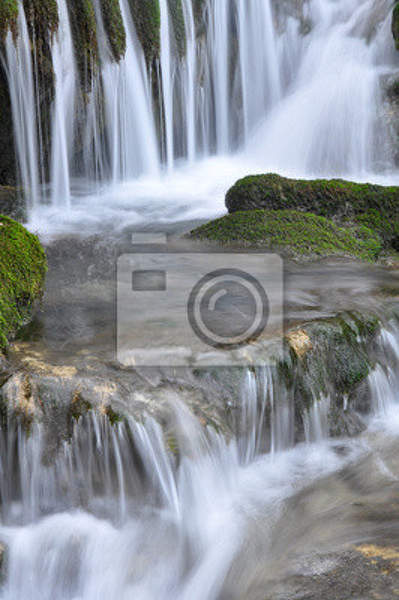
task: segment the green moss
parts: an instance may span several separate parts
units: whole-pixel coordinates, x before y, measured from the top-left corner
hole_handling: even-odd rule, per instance
[[[0,215],[0,346],[4,348],[7,343],[7,338],[14,333],[26,320],[30,313],[34,301],[41,296],[47,267],[45,253],[36,236],[32,235],[21,225],[9,218]]]
[[[268,174],[247,177],[238,181],[226,194],[226,205],[230,213],[237,211],[257,209],[271,209],[275,210],[292,209],[309,212],[339,221],[346,226],[351,220],[376,232],[381,236],[385,246],[391,246],[395,248],[396,231],[399,220],[399,187],[386,187],[370,184],[362,184],[340,180],[298,180],[288,179],[275,174]],[[368,234],[363,230],[353,231],[357,235]],[[392,223],[395,227],[384,228],[386,223]],[[363,219],[359,216],[368,214]]]
[[[380,237],[387,248],[391,247],[396,250],[399,250],[399,220],[391,219],[385,214],[375,209],[372,209],[355,217],[355,222],[377,233]]]
[[[228,215],[204,225],[191,232],[190,236],[198,239],[215,241],[224,244],[238,243],[242,246],[259,246],[273,250],[277,249],[291,255],[302,256],[347,255],[367,260],[374,260],[381,251],[381,243],[378,236],[364,227],[362,239],[356,239],[350,231],[338,226],[328,219],[313,214],[290,210],[254,210],[238,212]]]
[[[397,2],[393,10],[392,25],[392,32],[396,47],[397,50],[399,50],[399,2]]]
[[[69,408],[68,421],[71,420],[77,421],[83,416],[87,414],[92,408],[91,403],[86,400],[81,396],[79,392],[76,392],[72,400],[71,404]]]
[[[147,65],[151,67],[160,54],[160,26],[161,24],[159,0],[129,0],[130,5],[137,34],[143,48]]]
[[[118,62],[124,55],[126,51],[126,35],[119,3],[119,0],[100,0],[104,26],[107,34],[114,59]]]
[[[1,0],[0,5],[0,40],[4,41],[8,31],[11,31],[15,39],[17,35],[18,4],[17,0]]]
[[[87,91],[91,90],[94,75],[97,71],[99,59],[97,37],[97,26],[94,7],[92,0],[71,0],[68,3],[75,53],[80,79],[82,90]]]
[[[182,57],[186,54],[187,44],[184,16],[182,0],[168,0],[168,4],[172,22],[174,34],[176,42],[177,51],[180,57]]]
[[[113,426],[123,421],[125,419],[124,418],[121,414],[116,412],[111,406],[107,406],[105,409],[105,413],[108,418],[110,422]]]

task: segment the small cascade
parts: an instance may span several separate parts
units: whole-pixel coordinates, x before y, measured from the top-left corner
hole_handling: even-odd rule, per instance
[[[26,19],[22,1],[18,3],[19,8],[18,25],[19,35],[15,43],[10,32],[7,36],[6,43],[6,61],[5,66],[8,78],[12,107],[16,149],[20,178],[23,189],[28,191],[27,196],[31,208],[38,205],[42,195],[40,187],[40,177],[38,127],[37,123],[35,86],[31,53],[31,47]]]
[[[160,0],[161,30],[161,55],[160,59],[161,67],[162,95],[162,101],[163,111],[161,116],[161,120],[163,124],[165,153],[165,161],[169,171],[173,168],[174,160],[174,99],[173,94],[175,78],[171,40],[171,25],[168,4],[168,0]]]
[[[122,180],[133,179],[144,174],[156,175],[159,167],[159,157],[155,133],[155,128],[151,105],[150,87],[143,54],[138,42],[127,0],[121,0],[120,5],[127,38],[127,48],[126,53],[119,65],[112,61],[106,45],[105,37],[101,36],[102,43],[101,52],[103,58],[102,85],[104,92],[104,104],[105,108],[104,125],[107,143],[111,177],[114,183]],[[101,10],[97,9],[97,18],[101,23]],[[104,173],[100,179],[105,179]],[[102,164],[106,162],[105,157]]]
[[[190,0],[184,0],[183,7],[185,22],[185,30],[187,42],[187,55],[186,60],[183,66],[183,101],[185,109],[185,118],[186,140],[185,144],[188,162],[193,164],[197,151],[196,129],[197,119],[197,108],[196,104],[197,96],[196,92],[197,88],[197,60],[196,37],[195,24],[192,4]]]
[[[295,447],[295,403],[277,368],[245,369],[240,375],[236,404],[229,404],[232,426],[230,440],[210,426],[205,427],[176,396],[163,419],[163,427],[149,415],[138,421],[129,416],[119,419],[90,409],[76,420],[72,418],[70,430],[62,436],[49,414],[43,422],[27,423],[21,415],[9,417],[0,429],[0,490],[2,522],[0,528],[0,542],[7,548],[6,573],[0,592],[1,600],[69,600],[79,598],[102,600],[116,594],[119,598],[197,600],[217,600],[222,597],[246,597],[236,591],[237,579],[244,585],[248,534],[255,537],[255,548],[266,552],[275,526],[288,499],[317,480],[342,469],[370,452],[362,440],[328,440],[326,421],[329,405],[328,398],[317,399],[302,416],[306,440]],[[375,338],[375,350],[379,365],[369,379],[373,411],[382,410],[381,419],[387,410],[376,392],[391,392],[391,401],[397,405],[399,346],[398,326],[393,321]],[[376,388],[382,372],[386,375],[386,387]],[[259,530],[259,541],[253,529]]]
[[[231,103],[230,82],[229,74],[230,70],[230,55],[229,0],[221,0],[211,2],[209,8],[209,28],[208,39],[209,65],[208,63],[209,73],[210,87],[212,91],[208,90],[208,97],[214,97],[214,131],[216,139],[216,152],[219,154],[227,153],[230,148],[230,112],[229,108]]]
[[[52,192],[51,192],[53,204],[65,203],[69,205],[71,191],[70,176],[74,139],[74,128],[76,81],[76,70],[73,43],[67,7],[65,0],[58,0],[60,27],[54,44],[52,56],[55,80],[55,97],[53,109],[52,142],[51,173]]]
[[[237,25],[240,42],[239,51],[239,62],[242,97],[242,121],[244,143],[248,140],[255,127],[261,122],[267,111],[277,103],[281,96],[281,73],[279,67],[279,61],[276,32],[273,27],[272,11],[270,1],[254,0],[249,4],[244,0],[238,0],[237,5]],[[265,46],[265,51],[259,54],[258,49]]]
[[[387,424],[396,431],[399,429],[399,329],[396,323],[392,323],[390,328],[384,328],[381,333],[378,342],[380,350],[379,361],[369,377],[369,383],[372,403],[371,408],[374,418],[374,423],[378,425],[382,423],[385,428]]]

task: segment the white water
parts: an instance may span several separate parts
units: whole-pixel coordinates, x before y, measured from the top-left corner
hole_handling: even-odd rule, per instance
[[[28,205],[31,207],[38,204],[41,196],[40,187],[40,174],[39,155],[37,135],[37,126],[34,81],[29,38],[26,20],[22,3],[20,0],[18,23],[19,36],[15,45],[10,32],[6,40],[6,70],[8,75],[10,95],[13,112],[15,142],[20,178],[27,193]]]
[[[71,192],[70,177],[71,154],[74,140],[74,117],[76,108],[74,102],[75,96],[76,70],[72,38],[67,7],[65,0],[58,0],[60,20],[60,26],[54,46],[53,53],[53,63],[55,78],[55,95],[52,132],[52,154],[51,161],[52,203],[56,205],[61,201],[69,205]],[[60,164],[65,167],[60,169]]]
[[[43,424],[36,424],[27,436],[22,425],[11,421],[8,430],[0,430],[0,488],[2,517],[0,540],[7,548],[7,574],[0,596],[5,600],[106,600],[111,597],[141,600],[218,600],[227,596],[235,600],[246,596],[249,573],[245,571],[246,560],[263,564],[278,519],[286,508],[286,501],[310,484],[367,455],[370,450],[365,439],[328,441],[324,430],[324,401],[311,411],[305,426],[307,442],[293,448],[293,407],[282,385],[269,369],[245,372],[238,398],[236,432],[229,443],[211,428],[204,429],[177,398],[171,400],[168,422],[174,438],[166,437],[160,426],[149,416],[142,424],[131,419],[112,426],[107,417],[88,413],[75,424],[70,442],[58,437],[52,438],[53,420],[49,431]],[[378,345],[381,359],[380,366],[370,378],[374,416],[370,427],[392,432],[392,414],[399,414],[397,379],[389,381],[385,387],[373,383],[379,372],[393,373],[399,362],[398,329],[393,326],[382,332]],[[251,537],[257,553],[250,558]]]
[[[53,61],[57,77],[53,132],[52,205],[43,211],[38,205],[41,198],[37,127],[35,121],[34,88],[29,57],[29,42],[22,14],[19,23],[21,34],[16,51],[9,36],[7,49],[18,155],[22,182],[36,211],[32,213],[33,227],[41,220],[41,229],[73,228],[74,221],[83,220],[87,226],[122,220],[126,223],[148,222],[148,213],[155,213],[158,220],[169,220],[172,213],[185,220],[202,205],[201,217],[222,213],[224,192],[242,173],[273,171],[302,177],[340,175],[362,181],[397,182],[384,115],[381,79],[399,68],[390,31],[390,0],[311,0],[304,5],[304,20],[310,26],[307,35],[298,16],[285,14],[281,6],[270,0],[207,0],[204,13],[204,35],[197,39],[191,0],[183,1],[187,47],[186,56],[180,59],[167,0],[161,0],[161,55],[159,71],[148,74],[126,0],[120,2],[127,34],[127,55],[118,66],[111,61],[97,4],[101,68],[86,109],[86,132],[84,136],[83,160],[73,160],[71,111],[78,99],[65,7],[60,6],[61,34],[53,49]],[[161,78],[162,101],[152,98],[152,79]],[[160,109],[160,135],[155,134]],[[158,211],[158,190],[164,207]],[[186,209],[180,210],[184,196]]]

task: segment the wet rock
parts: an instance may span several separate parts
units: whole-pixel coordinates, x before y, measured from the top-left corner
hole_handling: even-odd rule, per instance
[[[0,186],[0,214],[10,217],[20,222],[25,222],[27,218],[27,212],[26,201],[22,193],[18,188],[6,186]]]
[[[397,2],[393,10],[392,23],[392,32],[396,47],[397,50],[399,50],[399,2]]]

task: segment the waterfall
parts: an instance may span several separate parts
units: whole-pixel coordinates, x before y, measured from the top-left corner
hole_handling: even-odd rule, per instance
[[[71,154],[73,149],[74,133],[74,115],[76,108],[75,103],[76,71],[73,44],[67,7],[64,0],[58,0],[60,27],[54,46],[52,55],[55,79],[55,96],[53,112],[51,171],[52,193],[52,201],[56,205],[62,202],[69,204],[70,200],[70,176]]]
[[[2,600],[68,600],[72,598],[105,599],[115,594],[120,598],[175,598],[179,600],[217,600],[237,585],[236,574],[243,585],[244,562],[240,558],[246,544],[249,525],[261,510],[266,520],[259,533],[266,548],[271,531],[288,499],[317,479],[339,470],[368,453],[367,444],[341,439],[335,443],[327,439],[324,425],[327,403],[317,399],[305,423],[308,441],[294,448],[293,409],[283,383],[272,368],[244,371],[238,398],[235,432],[230,441],[211,427],[205,428],[177,398],[170,406],[168,433],[149,415],[139,422],[129,416],[112,424],[107,416],[90,411],[75,422],[70,437],[62,437],[53,433],[54,421],[32,424],[28,433],[21,417],[12,417],[0,430],[0,489],[2,522],[0,528],[0,541],[7,549],[7,573],[0,592]],[[392,380],[399,359],[398,326],[393,323],[382,331],[376,343],[380,363],[370,380],[373,405],[386,429],[393,415],[386,413],[388,403],[398,414],[397,379]],[[373,382],[382,372],[386,374],[387,385],[379,389],[391,394],[382,406]]]
[[[256,557],[261,543],[266,551],[279,516],[286,514],[287,501],[314,482],[363,460],[371,452],[366,440],[328,440],[326,418],[329,402],[325,397],[315,398],[307,416],[303,415],[306,440],[295,447],[294,400],[276,368],[245,369],[240,375],[237,396],[230,408],[232,431],[227,438],[210,425],[205,428],[177,396],[171,396],[168,412],[163,419],[163,427],[148,414],[138,421],[129,415],[112,423],[107,415],[92,409],[72,422],[70,434],[62,436],[52,416],[28,426],[22,415],[12,416],[0,428],[0,487],[1,509],[0,541],[6,548],[6,574],[0,590],[1,600],[38,600],[105,599],[115,595],[119,598],[195,600],[217,600],[222,597],[248,597],[236,587],[239,580],[245,586],[248,535],[255,536]],[[375,343],[378,363],[369,380],[371,399],[370,428],[391,429],[394,414],[399,425],[397,366],[399,362],[399,334],[397,321],[391,321],[382,329]],[[57,416],[62,415],[62,406],[57,406]]]
[[[30,206],[36,206],[41,198],[40,183],[39,147],[34,80],[29,35],[22,1],[18,2],[19,9],[18,24],[19,35],[15,44],[10,33],[6,37],[6,70],[8,78],[12,106],[16,151],[22,186],[26,191]]]
[[[388,0],[381,0],[376,8],[372,0],[310,0],[305,3],[278,3],[273,0],[205,0],[202,15],[198,15],[192,0],[184,0],[181,4],[185,44],[178,44],[175,21],[168,0],[160,0],[160,57],[150,65],[146,65],[128,0],[119,2],[127,38],[127,51],[119,63],[115,63],[110,50],[98,0],[93,0],[96,14],[100,67],[94,77],[92,90],[83,101],[79,94],[70,28],[64,1],[59,2],[60,28],[51,48],[56,91],[52,109],[51,158],[50,182],[46,182],[40,152],[45,147],[34,99],[35,89],[29,39],[22,4],[18,23],[19,35],[15,46],[9,34],[6,45],[6,62],[12,100],[18,162],[22,184],[33,204],[37,206],[46,189],[51,189],[52,204],[78,204],[76,192],[98,190],[108,183],[140,182],[144,175],[151,184],[143,196],[153,203],[154,186],[160,185],[164,163],[168,176],[179,177],[185,161],[194,168],[211,156],[230,157],[237,153],[255,171],[272,171],[306,177],[340,175],[356,179],[374,179],[379,172],[392,171],[393,155],[385,124],[381,80],[396,70],[390,26],[391,5]],[[224,172],[224,168],[209,170],[209,195],[220,183]],[[187,189],[191,192],[194,184],[187,179]]]
[[[183,100],[185,108],[186,148],[188,162],[192,163],[195,158],[197,150],[196,131],[196,117],[197,113],[196,100],[196,89],[197,85],[196,80],[197,69],[196,58],[197,54],[196,47],[196,38],[195,25],[192,5],[190,0],[184,0],[183,6],[185,21],[185,30],[187,41],[187,55],[184,67],[183,86]]]
[[[161,117],[164,125],[165,145],[165,158],[168,170],[173,169],[174,157],[174,109],[173,90],[175,78],[171,42],[171,28],[168,4],[168,0],[160,0],[161,28],[161,63],[162,85],[163,113]]]

